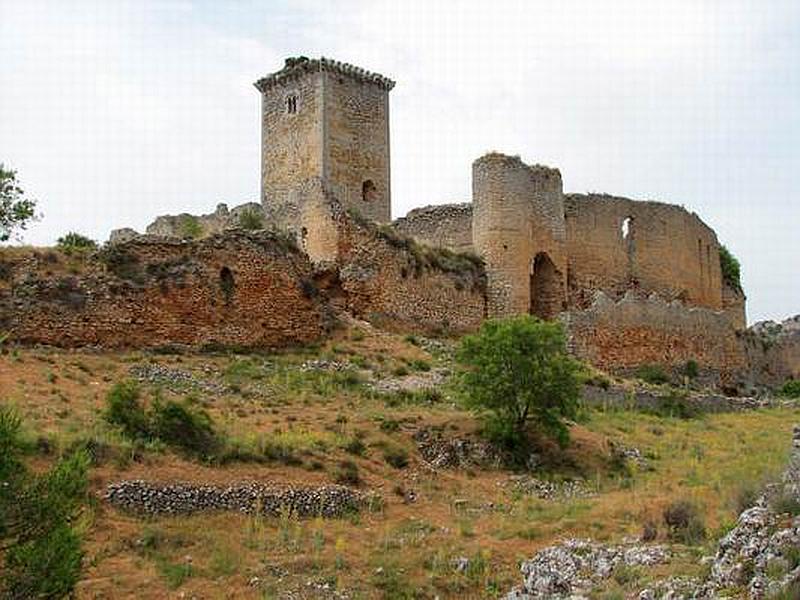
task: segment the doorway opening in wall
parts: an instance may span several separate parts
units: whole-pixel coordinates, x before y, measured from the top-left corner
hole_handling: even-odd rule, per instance
[[[564,294],[561,274],[547,254],[543,252],[537,254],[532,261],[530,279],[530,314],[545,320],[554,319],[564,308]]]

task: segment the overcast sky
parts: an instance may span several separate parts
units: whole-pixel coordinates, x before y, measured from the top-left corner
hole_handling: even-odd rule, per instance
[[[104,241],[113,227],[130,226],[140,230],[159,213],[210,212],[219,201],[237,204],[259,198],[259,97],[251,82],[281,67],[286,55],[327,56],[385,74],[398,82],[391,96],[392,186],[394,218],[417,206],[470,199],[470,164],[479,155],[493,149],[561,168],[566,191],[603,192],[676,203],[698,213],[742,261],[750,322],[800,313],[800,2],[796,0],[641,0],[445,1],[373,0],[362,2],[109,1],[100,2],[0,0],[0,161],[12,166],[46,217],[24,236],[27,243],[45,245],[72,229]]]

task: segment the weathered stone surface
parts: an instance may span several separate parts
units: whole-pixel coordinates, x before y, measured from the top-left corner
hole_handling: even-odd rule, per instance
[[[400,234],[412,237],[419,242],[435,247],[445,248],[458,252],[474,251],[472,240],[472,216],[473,208],[471,203],[459,203],[428,206],[411,210],[406,216],[395,220],[392,225]]]

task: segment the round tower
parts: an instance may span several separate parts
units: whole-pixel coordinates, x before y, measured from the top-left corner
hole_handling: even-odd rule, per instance
[[[565,307],[566,271],[564,206],[561,176],[559,170],[537,165],[527,166],[519,157],[490,153],[473,162],[473,240],[476,250],[485,260],[488,282],[488,310],[490,318],[529,313],[548,319],[555,317]]]

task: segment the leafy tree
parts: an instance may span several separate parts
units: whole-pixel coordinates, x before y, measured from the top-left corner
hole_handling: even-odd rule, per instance
[[[31,474],[20,460],[26,446],[21,435],[21,422],[18,416],[8,408],[0,408],[0,547],[3,551],[3,567],[0,571],[0,596],[8,599],[39,598],[62,598],[71,593],[80,575],[82,553],[80,535],[72,525],[86,499],[88,456],[82,451],[74,453],[61,460],[45,474]]]
[[[96,249],[97,247],[97,242],[77,232],[69,232],[57,240],[57,247],[63,252],[67,254],[80,253]]]
[[[567,354],[563,328],[559,323],[542,321],[534,317],[524,315],[502,320],[489,320],[484,323],[478,333],[464,338],[457,353],[457,360],[465,368],[459,379],[465,405],[483,416],[486,422],[486,431],[490,436],[512,448],[520,447],[525,441],[527,427],[532,424],[545,434],[554,437],[563,447],[570,441],[565,419],[575,418],[579,393],[579,364]]]
[[[8,169],[0,162],[0,242],[9,240],[15,230],[24,230],[30,222],[36,220],[35,208],[37,203],[33,200],[25,197],[23,189],[19,187],[16,177],[16,171]]]
[[[722,244],[719,249],[719,258],[723,281],[733,289],[741,291],[742,289],[740,279],[740,263],[736,257]]]

